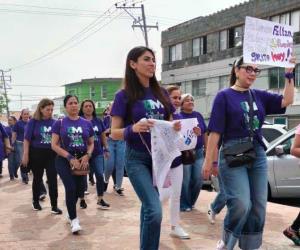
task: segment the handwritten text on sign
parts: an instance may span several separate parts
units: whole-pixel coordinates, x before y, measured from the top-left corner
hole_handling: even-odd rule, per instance
[[[292,55],[293,45],[293,27],[291,26],[285,25],[251,17],[247,16],[245,24],[244,41],[243,54],[245,63],[250,63],[266,65],[270,65],[282,67],[294,67],[294,65],[289,63],[289,61]]]

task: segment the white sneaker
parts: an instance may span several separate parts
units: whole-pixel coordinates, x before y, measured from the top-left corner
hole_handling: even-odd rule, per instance
[[[213,211],[211,207],[211,204],[209,204],[208,207],[208,211],[207,212],[208,218],[211,224],[215,224],[215,219],[216,215]]]
[[[85,191],[84,194],[84,195],[88,195],[89,193],[89,191]]]
[[[222,241],[224,240],[219,240],[217,244],[217,246],[216,250],[227,250],[227,248],[224,242]]]
[[[71,223],[71,230],[73,234],[74,234],[82,230],[81,226],[80,226],[78,218],[76,218],[72,220]]]
[[[183,228],[179,227],[181,226],[176,226],[175,228],[171,230],[170,236],[182,239],[190,239],[190,238],[189,234],[184,231]]]

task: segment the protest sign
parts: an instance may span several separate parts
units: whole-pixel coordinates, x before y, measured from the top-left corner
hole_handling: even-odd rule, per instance
[[[294,31],[292,26],[282,24],[260,19],[246,16],[245,26],[243,48],[244,63],[250,63],[264,65],[269,65],[281,67],[294,67],[294,64],[288,63],[292,55],[293,47],[293,35]]]

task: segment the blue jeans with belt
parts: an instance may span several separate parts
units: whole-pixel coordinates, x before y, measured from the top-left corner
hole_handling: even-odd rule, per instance
[[[194,164],[187,165],[183,165],[183,178],[181,196],[180,207],[181,211],[185,211],[187,209],[192,209],[192,206],[194,206],[197,200],[201,190],[203,181],[202,176],[203,153],[203,148],[199,148],[201,149],[196,149],[196,159],[194,163]]]
[[[140,152],[126,146],[125,167],[130,181],[136,193],[142,204],[141,206],[140,221],[140,249],[145,250],[157,250],[159,247],[160,236],[162,216],[162,210],[158,192],[157,189],[153,186],[152,171],[152,158],[148,152]]]
[[[125,142],[121,140],[114,140],[110,138],[108,138],[109,156],[107,160],[106,159],[105,174],[105,179],[108,183],[110,176],[112,175],[114,168],[116,171],[116,188],[121,188],[124,174],[124,167],[125,147]]]
[[[237,241],[239,241],[239,247],[245,250],[252,249],[256,249],[260,247],[262,243],[262,238],[265,221],[267,198],[267,179],[268,169],[266,155],[262,146],[256,141],[254,141],[254,147],[257,155],[256,159],[251,165],[247,164],[233,168],[228,167],[223,154],[222,149],[220,149],[219,164],[220,175],[225,193],[226,196],[227,212],[224,222],[223,240],[229,250],[234,248]],[[246,138],[227,141],[224,146],[231,146],[247,140]]]

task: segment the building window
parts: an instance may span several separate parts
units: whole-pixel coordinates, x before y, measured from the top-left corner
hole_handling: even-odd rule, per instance
[[[300,64],[297,64],[295,68],[295,87],[300,87]]]
[[[175,45],[170,47],[170,56],[171,62],[181,60],[182,58],[182,44],[177,44]]]
[[[69,89],[68,91],[68,95],[76,95],[77,93],[76,94],[76,89]]]
[[[296,11],[293,11],[291,14],[291,24],[294,28],[295,33],[296,32],[299,32],[300,30],[300,10]]]
[[[204,37],[196,38],[192,40],[192,56],[195,57],[202,55],[207,53],[207,38],[205,35]]]
[[[224,30],[220,32],[219,35],[219,44],[220,50],[226,50],[228,47],[228,42],[227,35],[228,31],[226,30]]]
[[[282,14],[271,17],[271,21],[287,25],[290,25],[291,23],[291,13],[289,12],[285,13],[282,13]]]
[[[242,46],[243,40],[243,26],[238,26],[240,27],[235,27],[234,30],[234,47]]]
[[[101,85],[101,97],[102,99],[106,99],[107,97],[107,85]]]
[[[269,89],[280,89],[284,88],[285,82],[284,72],[284,68],[279,68],[273,68],[269,69]]]
[[[192,95],[195,97],[201,97],[206,95],[206,79],[200,79],[196,80],[193,80],[192,83]]]
[[[219,79],[219,90],[221,90],[227,87],[229,87],[229,76],[227,75],[223,75],[225,76],[220,76]]]
[[[95,86],[90,86],[90,99],[92,99],[93,100],[96,96]]]

